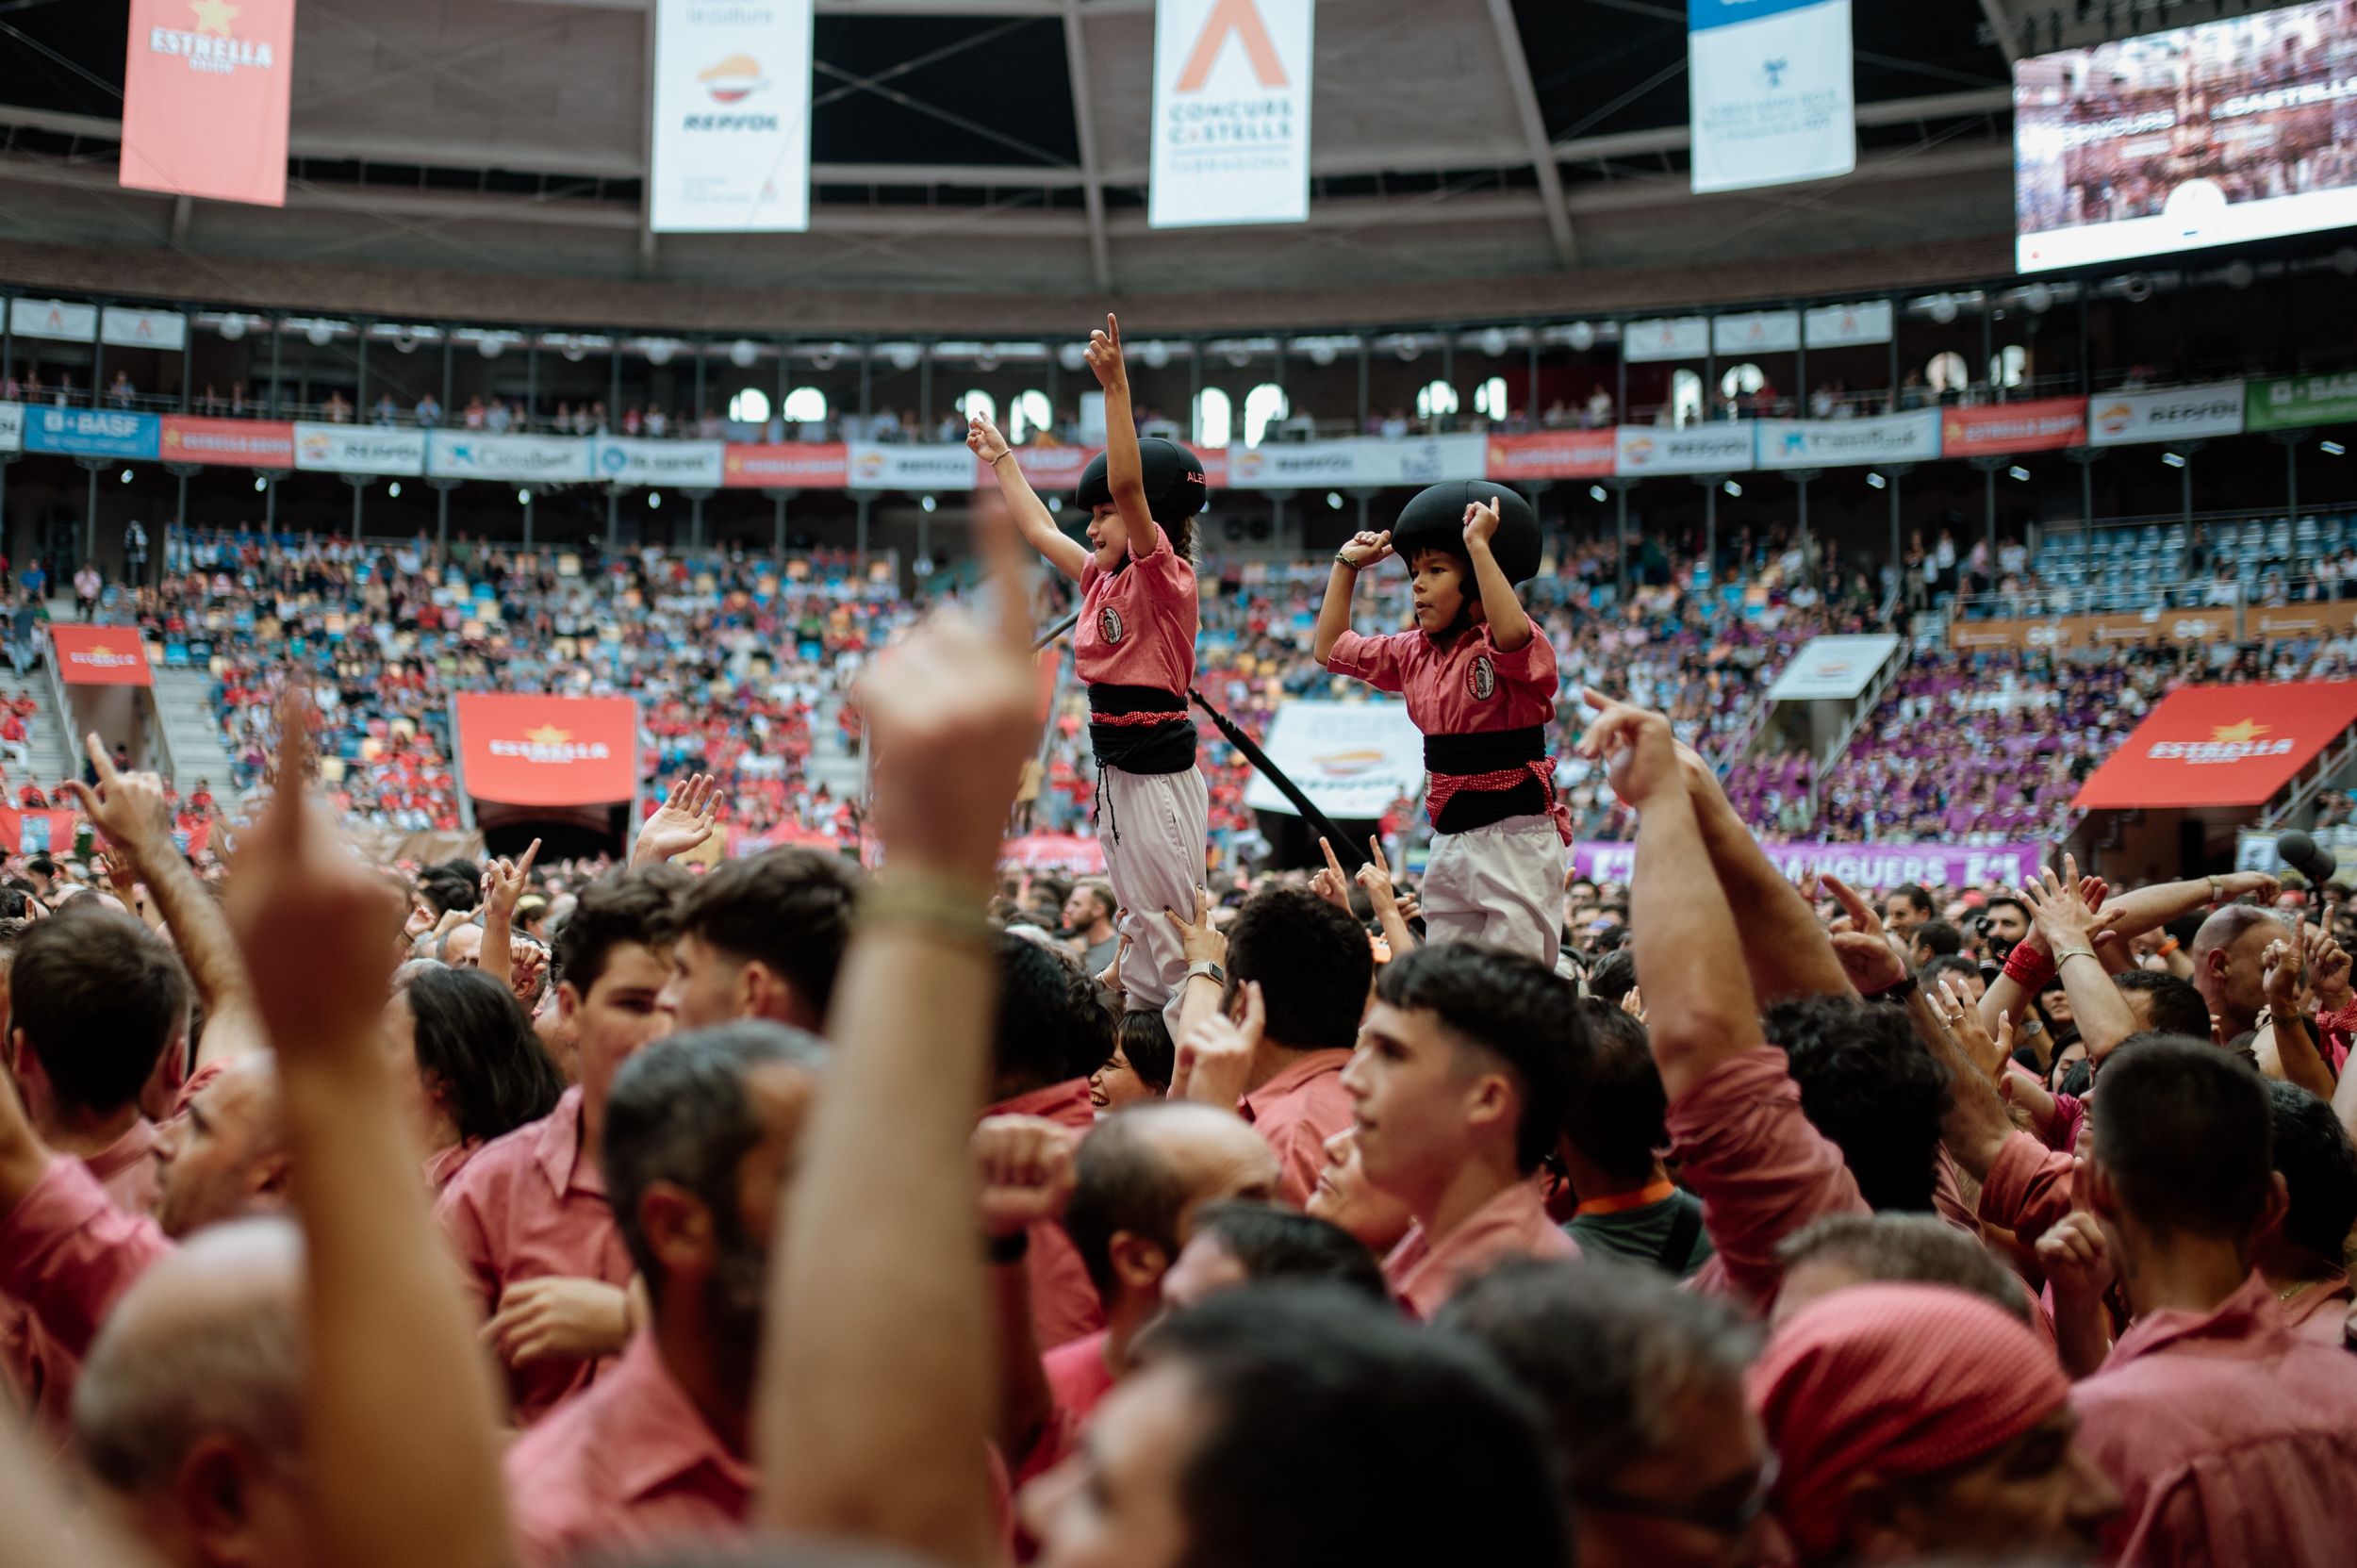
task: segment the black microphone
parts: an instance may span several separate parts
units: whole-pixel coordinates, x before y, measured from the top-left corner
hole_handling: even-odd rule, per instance
[[[2283,863],[2298,872],[2318,889],[2335,879],[2338,867],[2335,859],[2316,844],[2308,833],[2295,830],[2282,834],[2276,841],[2276,850]]]

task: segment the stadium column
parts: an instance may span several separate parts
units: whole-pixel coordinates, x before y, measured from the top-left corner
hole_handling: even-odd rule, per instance
[[[856,512],[855,553],[861,568],[864,571],[868,552],[870,510],[877,492],[862,489],[849,492],[855,503]]]
[[[1917,464],[1903,462],[1887,465],[1881,470],[1887,476],[1889,512],[1888,561],[1897,583],[1897,573],[1902,570],[1902,491],[1904,478],[1914,470]],[[1904,592],[1904,582],[1898,585]]]
[[[701,550],[704,546],[703,503],[715,493],[710,487],[683,487],[679,491],[690,501],[690,537],[691,549]]]
[[[1788,470],[1786,476],[1796,486],[1797,509],[1796,518],[1800,542],[1805,563],[1810,553],[1811,535],[1808,507],[1809,485],[1821,475],[1821,470],[1804,468]]]
[[[364,474],[345,473],[339,476],[351,487],[353,495],[352,517],[352,536],[355,542],[362,537],[364,514],[363,497],[371,481],[370,476]]]
[[[1994,586],[1997,555],[1996,492],[1995,479],[1998,471],[2010,467],[2014,461],[2010,454],[1976,456],[1969,459],[1971,467],[1983,473],[1985,489],[1985,565],[1989,573],[1989,586]]]
[[[189,481],[198,470],[196,465],[181,463],[168,463],[165,470],[176,479],[176,498],[173,526],[185,528],[188,511]],[[5,537],[5,530],[0,528],[0,537]]]
[[[1641,481],[1632,476],[1616,475],[1603,480],[1602,484],[1614,492],[1616,513],[1616,588],[1619,601],[1625,602],[1628,591],[1628,493]]]
[[[772,554],[782,563],[786,553],[788,502],[799,493],[795,488],[780,487],[766,487],[763,491],[774,503]]]
[[[8,468],[19,460],[19,454],[14,453],[0,453],[0,551],[6,551],[8,538],[7,517],[7,488]],[[5,310],[7,306],[5,301],[0,301],[0,310]]]
[[[2208,444],[2205,439],[2192,439],[2173,443],[2173,448],[2184,460],[2179,469],[2181,483],[2181,519],[2186,526],[2189,538],[2194,509],[2193,502],[2194,456]]]
[[[606,489],[606,520],[605,542],[607,551],[611,553],[618,548],[618,517],[619,487],[608,486]]]
[[[1722,486],[1730,476],[1726,472],[1696,474],[1692,481],[1702,489],[1705,503],[1705,542],[1704,562],[1710,574],[1709,582],[1715,586],[1717,580],[1716,555],[1717,536],[1717,502]]]
[[[2286,493],[2286,516],[2296,529],[2298,524],[2299,496],[2297,465],[2298,448],[2301,440],[2312,433],[2307,430],[2272,431],[2269,438],[2283,448],[2284,453]]]
[[[461,481],[453,478],[430,477],[425,481],[437,493],[437,552],[446,554],[448,543],[450,494]]]
[[[1357,422],[1353,433],[1364,434],[1371,414],[1371,338],[1366,333],[1359,335]],[[1365,508],[1362,501],[1361,511],[1361,530],[1365,528]]]
[[[85,541],[80,558],[92,562],[96,556],[98,497],[98,476],[100,471],[110,465],[107,459],[90,457],[77,457],[74,461],[88,472]]]
[[[279,415],[282,368],[282,344],[285,321],[282,315],[273,315],[271,319],[271,380],[268,403],[268,417],[275,420]],[[445,380],[447,385],[447,336],[445,340],[446,371]]]
[[[2092,468],[2104,454],[2103,449],[2085,446],[2068,448],[2064,455],[2079,469],[2082,504],[2081,527],[2084,536],[2091,539],[2093,521],[2093,497]]]

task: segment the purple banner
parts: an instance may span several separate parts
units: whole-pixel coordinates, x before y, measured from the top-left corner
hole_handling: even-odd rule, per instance
[[[2008,843],[1974,847],[1911,843],[1770,843],[1761,846],[1783,875],[1796,879],[1808,867],[1832,874],[1856,889],[1883,891],[1910,882],[1930,888],[1966,888],[1993,883],[2013,888],[2034,877],[2047,856],[2044,847],[2032,843]],[[1627,883],[1633,868],[1636,849],[1632,843],[1580,841],[1572,848],[1574,872],[1584,880]]]

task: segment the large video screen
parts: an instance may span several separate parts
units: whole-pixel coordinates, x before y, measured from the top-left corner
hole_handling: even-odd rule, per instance
[[[2016,65],[2017,265],[2023,272],[2096,264],[2357,224],[2357,0],[2323,1],[2023,59]]]

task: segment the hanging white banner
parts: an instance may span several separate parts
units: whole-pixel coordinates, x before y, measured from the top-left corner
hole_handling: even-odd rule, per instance
[[[1937,408],[1842,420],[1765,421],[1757,421],[1757,467],[1768,470],[1865,465],[1883,462],[1929,461],[1941,456],[1941,419]]]
[[[724,443],[714,441],[685,441],[599,437],[593,443],[592,465],[599,478],[619,485],[720,487],[724,482]]]
[[[294,467],[300,470],[412,476],[423,473],[427,434],[420,430],[299,421],[294,424]]]
[[[1713,353],[1723,355],[1792,352],[1799,346],[1801,328],[1799,313],[1792,311],[1770,311],[1716,317],[1712,323]]]
[[[0,452],[14,452],[22,449],[25,410],[22,404],[11,403],[0,403]]]
[[[1299,785],[1313,804],[1330,817],[1353,820],[1380,818],[1397,799],[1420,795],[1425,781],[1423,737],[1401,702],[1332,702],[1295,700],[1278,707],[1262,743],[1271,762]],[[1254,809],[1297,815],[1297,808],[1257,771],[1246,787],[1244,801]]]
[[[98,311],[94,305],[53,300],[20,298],[11,302],[8,325],[13,336],[60,341],[90,342],[97,331]]]
[[[2089,400],[2087,440],[2093,446],[2147,442],[2165,442],[2172,439],[2240,434],[2243,428],[2247,388],[2243,382],[2148,392],[2101,394]]]
[[[103,309],[100,330],[101,340],[108,345],[178,351],[186,347],[186,318],[177,312],[109,306]]]
[[[1626,322],[1623,336],[1623,356],[1630,362],[1701,359],[1709,353],[1710,322],[1705,316],[1676,318],[1633,321]]]
[[[1755,421],[1708,421],[1681,429],[1668,426],[1620,426],[1616,431],[1616,471],[1622,475],[1679,474],[1747,471],[1754,467]]]
[[[1324,486],[1420,487],[1453,479],[1484,478],[1489,448],[1487,437],[1476,434],[1400,439],[1350,439],[1306,442],[1267,442],[1253,448],[1230,448],[1228,454],[1226,487],[1244,489],[1293,488]]]
[[[1851,0],[1689,0],[1692,190],[1699,194],[1841,176],[1854,170],[1856,150]]]
[[[1805,332],[1806,347],[1815,348],[1888,342],[1892,335],[1892,307],[1887,300],[1814,308],[1805,312]]]
[[[809,227],[809,130],[811,105],[813,0],[724,3],[720,0],[657,0],[657,36],[653,77],[651,225],[655,232],[801,232]]]
[[[530,482],[586,481],[591,478],[590,442],[583,438],[527,435],[490,435],[467,432],[434,431],[427,434],[426,470],[430,476]]]
[[[1309,207],[1313,0],[1158,0],[1156,25],[1148,223],[1152,228],[1306,222]]]
[[[935,490],[965,491],[975,487],[976,467],[972,452],[961,444],[870,444],[854,442],[848,447],[849,487],[857,489],[917,491]]]

